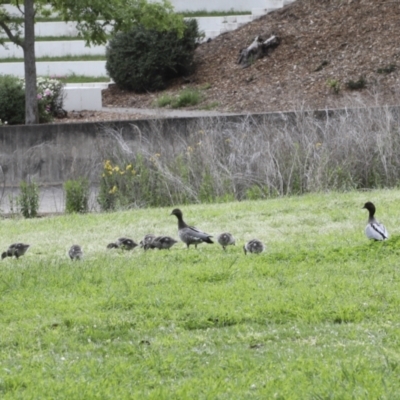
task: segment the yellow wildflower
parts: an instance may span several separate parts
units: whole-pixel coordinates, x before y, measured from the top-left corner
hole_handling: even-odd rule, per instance
[[[113,194],[118,190],[116,185],[112,186],[114,187],[109,191],[109,194]]]
[[[112,165],[110,161],[111,160],[106,160],[104,164],[104,169],[108,170],[112,170]]]

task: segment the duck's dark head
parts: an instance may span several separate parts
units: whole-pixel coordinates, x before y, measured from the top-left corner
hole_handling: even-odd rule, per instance
[[[19,243],[15,245],[15,249],[18,254],[20,255],[24,255],[26,251],[27,251],[30,246],[29,244]]]
[[[363,207],[363,209],[367,209],[369,211],[370,215],[374,215],[374,214],[376,210],[376,209],[373,203],[371,202],[366,202]]]
[[[180,221],[183,217],[183,214],[181,210],[177,208],[178,209],[174,209],[171,213],[170,215],[175,215]]]
[[[3,252],[1,256],[2,260],[3,259],[7,257],[7,252]]]

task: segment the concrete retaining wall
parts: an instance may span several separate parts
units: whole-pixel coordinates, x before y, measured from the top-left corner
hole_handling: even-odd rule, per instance
[[[118,143],[110,131],[121,132],[123,138],[134,147],[135,141],[144,140],[151,142],[155,137],[155,131],[159,141],[160,135],[169,143],[180,143],[179,138],[190,134],[201,126],[220,124],[221,128],[230,124],[237,123],[248,117],[241,115],[234,116],[201,118],[176,118],[151,120],[119,121],[96,123],[61,124],[4,126],[0,127],[0,184],[5,182],[6,186],[18,186],[21,180],[32,179],[43,185],[59,185],[68,179],[84,175],[89,177],[93,181],[98,180],[101,167],[104,160],[104,148],[114,148]],[[250,117],[260,123],[266,118],[280,120],[283,114],[261,114]]]

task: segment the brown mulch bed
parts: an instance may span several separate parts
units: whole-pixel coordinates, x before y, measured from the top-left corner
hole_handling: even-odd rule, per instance
[[[271,13],[234,31],[223,34],[208,43],[201,44],[196,51],[197,70],[192,76],[177,80],[164,93],[174,94],[186,87],[202,89],[205,99],[199,107],[216,102],[215,110],[234,112],[252,112],[283,111],[301,107],[314,108],[341,107],[359,102],[363,104],[380,104],[395,103],[399,89],[399,63],[400,51],[398,39],[400,35],[400,0],[299,0],[283,8]],[[258,34],[267,39],[272,33],[280,37],[281,43],[270,55],[253,63],[250,67],[243,69],[236,62],[240,50],[249,45]],[[120,90],[115,85],[103,91],[103,106],[150,108],[160,93],[136,94]],[[361,76],[366,80],[366,87],[361,90],[350,90],[345,86],[348,81],[358,81]],[[335,94],[328,83],[336,81],[340,86],[339,94]]]

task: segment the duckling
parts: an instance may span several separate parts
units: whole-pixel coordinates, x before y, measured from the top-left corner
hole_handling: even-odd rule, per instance
[[[215,243],[210,239],[213,236],[201,231],[195,227],[189,226],[184,222],[183,217],[183,212],[179,209],[174,209],[170,214],[176,216],[178,220],[178,234],[182,242],[184,242],[187,246],[188,249],[191,244],[194,244],[196,249],[198,244],[203,243],[203,242],[213,244],[211,243]]]
[[[160,250],[163,249],[167,249],[169,250],[173,245],[177,243],[177,240],[173,239],[172,237],[166,236],[159,236],[155,238],[154,239],[154,240],[146,246],[148,246],[148,248],[152,249],[156,248]]]
[[[81,260],[83,257],[83,253],[82,248],[78,245],[74,245],[69,249],[68,254],[71,260]]]
[[[247,252],[254,253],[260,253],[264,251],[265,249],[265,245],[259,240],[257,239],[253,239],[249,241],[243,246],[243,249],[246,256],[247,254]]]
[[[229,245],[235,245],[235,240],[232,234],[228,232],[224,232],[217,236],[217,239],[218,243],[222,246],[223,250],[227,251],[226,250],[226,247]]]
[[[376,220],[374,216],[376,209],[372,202],[366,202],[363,207],[369,211],[369,216],[367,225],[365,229],[365,233],[368,239],[372,239],[376,241],[380,241],[388,239],[389,235],[384,225],[380,223]]]
[[[7,250],[8,251],[3,252],[1,256],[2,260],[3,259],[7,257],[11,257],[15,256],[18,260],[19,257],[24,255],[30,246],[29,244],[19,243],[13,243],[15,244],[11,244]]]
[[[117,239],[116,242],[110,243],[107,246],[108,249],[117,248],[124,250],[131,250],[138,246],[133,240],[128,238],[123,237]]]
[[[150,243],[157,237],[153,234],[146,234],[142,240],[140,242],[140,247],[145,249],[146,250],[152,247],[149,247]]]

